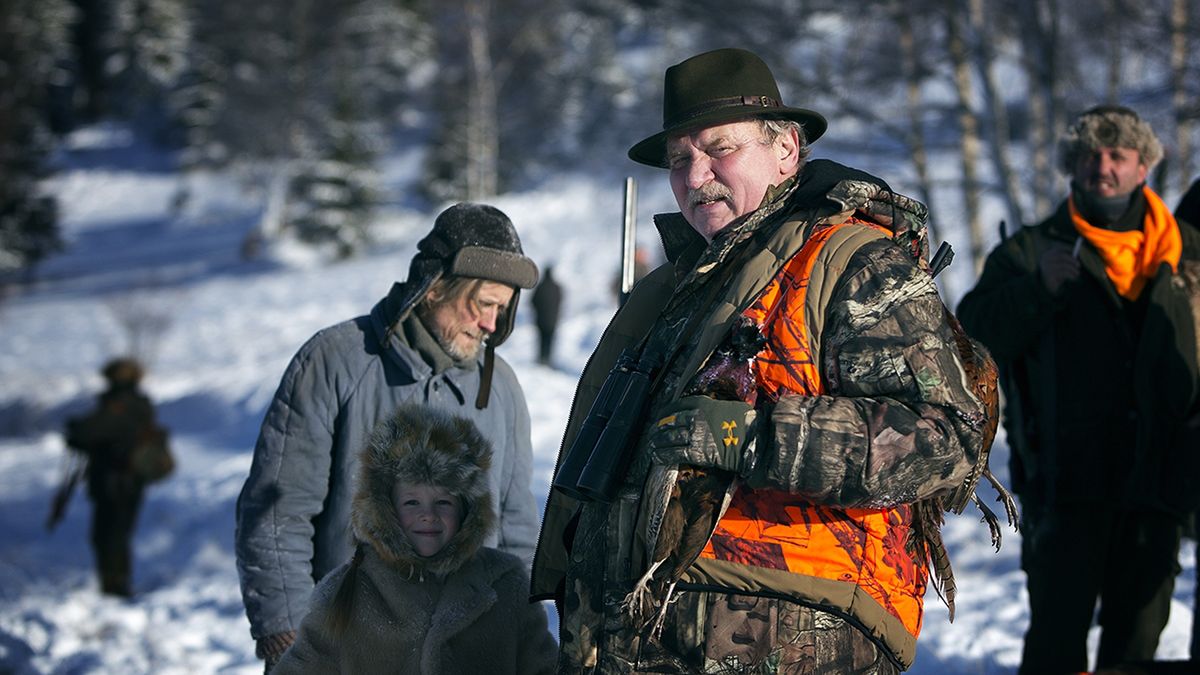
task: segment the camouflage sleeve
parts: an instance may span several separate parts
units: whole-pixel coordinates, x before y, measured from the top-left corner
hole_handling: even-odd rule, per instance
[[[1033,233],[1023,232],[1011,238],[991,253],[988,257],[981,275],[974,288],[963,297],[957,308],[957,315],[967,332],[986,346],[995,358],[1001,361],[1010,361],[1018,357],[1032,345],[1037,337],[1052,321],[1056,308],[1056,302],[1038,278],[1036,263],[1037,248]]]
[[[890,242],[881,240],[865,245],[851,259],[826,310],[821,362],[827,396],[783,396],[768,413],[769,421],[758,433],[758,461],[750,485],[783,489],[821,504],[849,507],[883,508],[916,501],[953,489],[962,482],[981,450],[985,417],[983,404],[972,394],[942,304],[931,278]]]

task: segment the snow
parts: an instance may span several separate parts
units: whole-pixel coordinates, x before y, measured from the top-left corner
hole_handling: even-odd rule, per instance
[[[67,249],[42,264],[36,284],[0,298],[0,670],[7,673],[261,673],[242,607],[233,554],[234,509],[264,410],[291,355],[316,329],[366,311],[405,273],[416,242],[433,217],[399,201],[379,215],[379,247],[351,261],[319,266],[284,247],[248,261],[238,255],[243,238],[262,218],[262,198],[227,174],[197,174],[184,181],[125,129],[97,126],[74,136],[64,153],[65,170],[47,184],[60,197]],[[515,332],[499,352],[513,365],[526,391],[532,418],[535,496],[543,502],[578,374],[616,306],[611,289],[618,265],[622,184],[568,173],[535,190],[494,200],[518,225],[527,253],[542,265],[555,264],[566,301],[553,369],[536,364],[536,337],[527,312],[520,312]],[[98,370],[103,361],[128,349],[135,334],[150,365],[145,384],[171,434],[178,465],[174,475],[149,489],[135,540],[135,599],[126,602],[98,594],[87,536],[91,505],[79,492],[59,528],[47,533],[42,524],[67,457],[60,431],[65,418],[88,408],[102,385]],[[957,617],[952,625],[935,593],[930,592],[914,673],[1015,673],[1028,616],[1017,534],[1009,530],[998,554],[989,545],[987,529],[971,511],[950,518],[944,531],[958,580]],[[1159,658],[1186,658],[1194,583],[1194,545],[1185,543],[1170,619],[1159,649]],[[640,242],[657,247],[648,217],[673,206],[665,180],[639,186]],[[408,153],[387,161],[386,176],[410,176],[419,158]],[[991,465],[1003,476],[1008,451],[999,440]],[[184,205],[173,204],[181,184],[190,194]]]

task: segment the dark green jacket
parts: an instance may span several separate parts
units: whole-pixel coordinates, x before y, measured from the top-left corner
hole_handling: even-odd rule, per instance
[[[1200,500],[1200,436],[1197,432],[1197,302],[1200,297],[1200,233],[1182,223],[1183,253],[1178,275],[1164,264],[1136,302],[1123,301],[1107,277],[1099,253],[1085,241],[1080,248],[1081,278],[1064,289],[1061,299],[1050,296],[1037,273],[1039,257],[1052,245],[1074,246],[1077,236],[1065,204],[1037,226],[1023,228],[990,254],[977,285],[962,299],[957,312],[967,332],[985,344],[1003,370],[1002,386],[1006,397],[1005,424],[1010,444],[1013,486],[1027,504],[1035,507],[1071,503],[1119,503],[1128,508],[1149,508],[1182,513]]]

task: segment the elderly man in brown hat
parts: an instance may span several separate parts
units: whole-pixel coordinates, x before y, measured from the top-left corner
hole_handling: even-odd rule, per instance
[[[1020,497],[1023,515],[1022,566],[1026,573],[1031,613],[1020,673],[1078,672],[1088,669],[1087,638],[1099,600],[1101,632],[1096,669],[1153,658],[1170,610],[1181,527],[1187,514],[1200,503],[1200,383],[1195,316],[1200,316],[1200,232],[1174,217],[1145,180],[1164,152],[1151,126],[1128,107],[1105,105],[1085,111],[1074,120],[1060,140],[1061,170],[1072,179],[1070,193],[1053,213],[1036,225],[1021,228],[989,254],[978,284],[959,303],[962,324],[988,347],[1004,370],[1005,416],[1013,487]]]
[[[560,672],[797,672],[894,673],[909,667],[915,657],[931,554],[943,552],[933,499],[971,486],[969,476],[989,440],[984,402],[973,390],[926,262],[925,207],[893,192],[879,178],[825,160],[808,161],[809,147],[827,128],[819,113],[784,105],[771,71],[759,57],[741,49],[722,49],[690,58],[666,71],[663,130],[632,147],[631,160],[666,169],[681,212],[656,217],[669,262],[644,278],[608,327],[579,383],[535,557],[532,597],[556,600],[561,611]]]

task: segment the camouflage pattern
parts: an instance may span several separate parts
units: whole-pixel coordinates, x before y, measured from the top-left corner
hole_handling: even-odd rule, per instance
[[[877,644],[844,618],[812,607],[776,598],[702,591],[685,591],[678,594],[661,636],[649,638],[633,637],[628,651],[638,654],[637,663],[613,663],[597,671],[605,674],[628,673],[693,673],[709,675],[799,675],[833,673],[841,675],[893,675],[901,670]]]
[[[910,503],[944,492],[947,484],[962,482],[979,451],[978,434],[987,419],[964,384],[962,368],[937,292],[929,276],[916,268],[898,248],[881,239],[856,253],[837,297],[829,309],[824,352],[827,395],[816,397],[782,396],[771,415],[774,452],[764,454],[752,486],[782,489],[821,504],[846,507],[887,507]],[[821,448],[841,448],[839,453],[820,452]]]
[[[647,348],[666,356],[626,478],[612,503],[582,503],[565,567],[559,667],[561,672],[627,673],[632,672],[896,672],[910,664],[916,649],[898,647],[876,628],[865,633],[859,616],[853,624],[804,604],[804,593],[796,588],[763,588],[776,596],[769,600],[750,593],[730,594],[680,585],[666,608],[661,637],[632,627],[620,607],[647,563],[638,518],[654,462],[647,440],[660,412],[689,390],[718,345],[703,345],[706,325],[694,330],[696,316],[712,324],[715,308],[743,304],[737,290],[745,278],[771,277],[757,257],[776,232],[791,227],[795,231],[774,254],[779,265],[790,259],[816,227],[858,213],[901,232],[900,244],[924,252],[923,207],[874,185],[844,182],[826,197],[844,210],[834,213],[789,202],[790,184],[769,197],[768,204],[692,258],[676,258],[676,286],[655,324],[644,329],[611,327],[596,353],[611,353],[612,343],[648,332]],[[850,253],[844,269],[824,291],[819,364],[828,396],[786,396],[756,405],[765,431],[756,437],[755,469],[743,477],[753,485],[789,491],[825,506],[897,507],[959,488],[978,456],[987,415],[971,391],[936,289],[919,263],[889,239],[879,239]],[[572,504],[553,494],[538,553],[563,539],[556,525]],[[737,609],[762,620],[753,640],[726,635],[737,624],[714,618]],[[544,561],[535,563],[534,596],[548,579]],[[578,423],[574,410],[567,442]],[[712,448],[696,448],[701,455],[710,455]],[[586,380],[580,392],[595,390]],[[577,399],[576,410],[591,404]],[[678,339],[689,341],[675,352]]]

